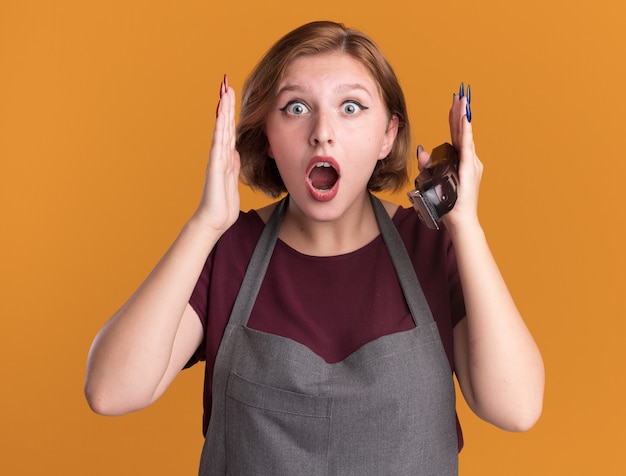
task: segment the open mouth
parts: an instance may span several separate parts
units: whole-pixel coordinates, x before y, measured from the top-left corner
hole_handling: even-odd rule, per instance
[[[337,195],[340,176],[339,167],[335,160],[330,157],[318,157],[311,160],[307,169],[307,184],[311,195],[315,200],[322,201],[327,201],[331,200]]]
[[[317,162],[311,170],[308,177],[311,184],[317,191],[326,191],[332,189],[339,177],[335,168],[328,162]]]

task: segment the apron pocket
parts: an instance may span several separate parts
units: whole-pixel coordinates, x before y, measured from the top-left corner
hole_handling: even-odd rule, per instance
[[[226,392],[226,434],[227,474],[238,475],[327,475],[332,400],[330,397],[297,393],[267,386],[253,382],[231,373],[229,377]]]

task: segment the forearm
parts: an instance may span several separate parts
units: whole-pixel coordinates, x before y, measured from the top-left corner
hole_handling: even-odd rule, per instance
[[[455,351],[459,351],[460,381],[465,396],[473,410],[484,419],[507,430],[523,430],[532,426],[541,413],[544,384],[544,368],[540,353],[511,296],[489,248],[481,227],[476,223],[458,230],[453,238],[465,300],[467,315],[466,321],[459,332],[455,331]],[[456,342],[461,337],[464,342]]]
[[[145,407],[154,399],[154,395],[172,362],[172,353],[184,311],[208,255],[218,238],[206,233],[206,229],[192,219],[185,226],[172,246],[140,287],[116,314],[108,321],[95,338],[88,358],[85,391],[89,403],[97,412],[111,414],[123,413]],[[188,353],[194,349],[180,349]]]

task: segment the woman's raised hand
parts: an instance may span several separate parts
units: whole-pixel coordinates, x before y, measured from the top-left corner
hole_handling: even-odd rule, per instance
[[[465,95],[464,87],[462,83],[458,95],[454,94],[449,116],[450,131],[452,142],[459,153],[460,161],[458,173],[460,182],[457,191],[457,201],[454,207],[444,219],[444,223],[448,229],[462,222],[470,221],[477,225],[478,219],[478,200],[479,190],[483,169],[483,165],[476,154],[471,121],[472,117],[470,105],[471,96],[469,84]]]
[[[471,121],[470,94],[469,85],[466,93],[462,83],[458,94],[454,94],[451,108],[449,114],[449,124],[452,143],[460,155],[460,161],[458,173],[460,182],[457,191],[457,200],[452,210],[442,218],[447,229],[451,230],[460,224],[465,223],[478,224],[478,213],[477,215],[479,188],[483,169],[483,165],[476,154]],[[431,166],[430,155],[419,145],[417,154],[420,176],[417,180],[426,179],[430,176],[427,168]]]
[[[216,118],[201,202],[195,214],[195,218],[208,227],[209,231],[222,235],[237,219],[240,207],[240,199],[238,186],[240,166],[240,157],[235,148],[236,133],[235,126],[235,94],[233,89],[228,86],[227,76],[225,76],[220,86],[220,98],[216,112]]]

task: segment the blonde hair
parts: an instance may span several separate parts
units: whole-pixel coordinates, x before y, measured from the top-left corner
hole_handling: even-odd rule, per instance
[[[274,102],[278,86],[288,66],[297,58],[336,51],[345,53],[360,61],[371,74],[377,84],[383,100],[387,107],[391,117],[396,116],[399,122],[397,137],[389,154],[384,160],[379,160],[368,183],[368,189],[372,191],[392,190],[397,191],[408,181],[407,163],[410,144],[410,131],[404,95],[394,72],[380,49],[371,38],[357,30],[346,28],[343,24],[326,21],[319,21],[306,24],[288,33],[277,42],[260,61],[247,79],[243,87],[240,119],[237,129],[236,147],[241,157],[241,173],[243,182],[275,198],[287,191],[273,160],[267,156],[268,142],[265,133],[265,121]]]

